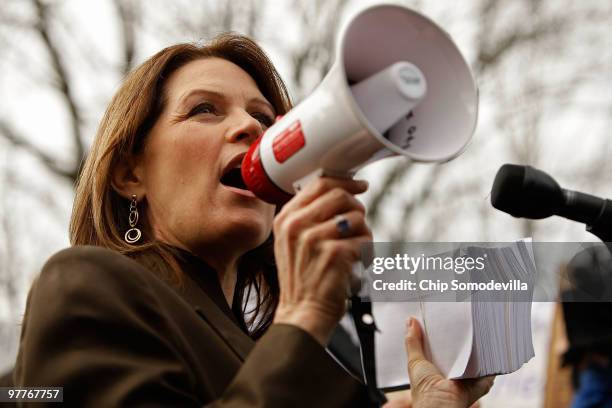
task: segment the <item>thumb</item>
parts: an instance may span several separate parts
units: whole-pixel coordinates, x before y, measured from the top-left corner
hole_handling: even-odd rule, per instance
[[[487,376],[475,379],[468,385],[468,395],[469,401],[476,401],[489,392],[493,385],[496,376]],[[475,404],[470,407],[473,408]]]
[[[427,383],[429,378],[441,376],[439,372],[435,366],[431,362],[426,359],[423,348],[422,332],[419,322],[412,316],[407,322],[407,333],[405,337],[405,346],[408,358],[408,374],[410,379],[411,387],[419,388],[419,384]]]

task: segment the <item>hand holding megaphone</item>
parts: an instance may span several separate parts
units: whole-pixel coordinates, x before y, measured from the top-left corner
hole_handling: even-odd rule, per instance
[[[477,89],[470,70],[458,49],[446,33],[426,17],[399,5],[377,5],[361,11],[348,21],[339,37],[335,62],[327,76],[312,94],[266,131],[264,135],[252,145],[243,162],[241,171],[246,186],[261,199],[273,203],[281,203],[288,200],[305,181],[316,175],[349,176],[365,165],[386,157],[401,155],[419,162],[443,162],[458,156],[469,142],[476,124],[478,99]]]

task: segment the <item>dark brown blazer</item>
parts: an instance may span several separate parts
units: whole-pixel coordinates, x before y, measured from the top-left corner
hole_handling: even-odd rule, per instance
[[[174,287],[134,260],[107,249],[83,246],[63,250],[49,260],[34,283],[29,294],[14,375],[15,386],[63,386],[65,403],[82,407],[152,406],[279,407],[329,407],[362,406],[367,404],[365,387],[341,368],[325,350],[306,332],[292,325],[274,324],[256,343],[241,329],[225,301],[215,272],[194,256],[183,264],[185,279],[182,288]]]

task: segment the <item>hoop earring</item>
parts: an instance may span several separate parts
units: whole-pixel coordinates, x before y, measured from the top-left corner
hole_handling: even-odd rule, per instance
[[[140,229],[136,228],[136,225],[139,217],[137,207],[138,202],[137,201],[136,195],[132,195],[132,201],[131,199],[129,210],[130,210],[129,217],[129,224],[131,228],[125,233],[124,239],[128,244],[133,244],[140,240],[142,235]]]

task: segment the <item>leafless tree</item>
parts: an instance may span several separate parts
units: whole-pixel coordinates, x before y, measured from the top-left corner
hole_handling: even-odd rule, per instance
[[[561,8],[557,2],[524,0],[510,1],[482,0],[458,7],[456,2],[404,1],[408,5],[423,11],[442,24],[451,34],[464,32],[467,26],[472,34],[459,45],[466,53],[480,86],[481,104],[488,108],[488,122],[481,123],[474,142],[462,157],[448,164],[425,167],[398,160],[373,185],[368,201],[370,223],[379,236],[397,240],[438,240],[453,236],[455,220],[468,217],[477,228],[476,236],[494,239],[497,227],[487,197],[496,165],[505,161],[530,164],[558,170],[564,179],[598,188],[612,179],[610,159],[612,146],[606,131],[612,117],[612,100],[598,101],[592,106],[577,96],[594,83],[610,86],[608,75],[602,74],[610,63],[610,32],[608,21],[612,13],[610,4],[567,0]],[[0,163],[3,180],[2,192],[19,191],[39,204],[37,211],[58,219],[67,219],[64,192],[74,185],[102,110],[113,91],[109,85],[99,91],[100,98],[88,101],[80,98],[79,85],[87,75],[93,83],[103,76],[115,84],[150,53],[151,43],[161,47],[173,42],[206,39],[222,31],[235,30],[251,36],[274,51],[289,69],[284,73],[295,101],[299,102],[318,84],[333,63],[334,40],[340,19],[355,0],[295,0],[275,3],[270,0],[219,1],[106,0],[112,20],[103,24],[116,26],[118,43],[110,47],[118,51],[116,61],[97,49],[92,38],[79,32],[70,3],[59,0],[5,0],[0,11],[0,73],[9,68],[56,98],[66,124],[66,152],[58,153],[41,142],[43,135],[29,133],[27,126],[0,110],[0,154],[11,159]],[[37,231],[28,231],[22,223],[29,215],[4,196],[0,216],[0,294],[14,298],[17,310],[22,306],[27,285],[19,286],[16,274],[34,275],[35,270],[22,270],[20,245],[37,242]],[[555,139],[545,132],[557,111],[564,115],[582,111],[582,120],[600,124],[589,131],[599,142],[590,153],[592,160],[575,171],[577,165],[553,168],[545,153],[556,148]],[[10,163],[33,162],[48,183],[42,187]],[[516,234],[531,235],[538,224],[524,222]],[[280,8],[288,23],[269,19],[270,13]],[[387,212],[399,209],[399,221],[389,222]],[[39,265],[49,255],[48,250],[38,247]],[[417,226],[419,220],[428,220],[425,228]],[[466,202],[474,209],[466,215]]]
[[[486,135],[477,131],[475,138],[482,142],[472,144],[466,153],[454,162],[441,166],[417,182],[410,184],[410,190],[420,189],[416,199],[403,206],[398,229],[390,235],[395,239],[449,239],[453,234],[452,223],[460,216],[454,203],[465,199],[470,200],[478,207],[474,222],[482,225],[480,232],[474,231],[472,238],[495,239],[495,229],[487,221],[493,211],[486,196],[495,174],[486,166],[496,158],[491,156],[491,140],[500,142],[501,149],[494,153],[500,161],[541,166],[551,170],[544,153],[548,151],[560,151],[559,141],[563,135],[548,135],[545,128],[551,121],[551,112],[580,109],[580,102],[576,96],[587,83],[605,72],[605,66],[611,61],[600,58],[601,41],[576,44],[586,27],[596,27],[609,33],[603,20],[610,17],[610,7],[601,3],[564,2],[564,7],[552,7],[550,2],[517,1],[511,4],[493,0],[480,1],[474,11],[474,59],[471,64],[480,85],[481,102],[492,108],[493,126]],[[600,169],[607,167],[612,152],[607,134],[604,130],[597,136],[599,148],[592,153],[593,159],[579,169],[572,167],[572,173],[568,174],[567,168],[553,169],[569,179],[587,179],[592,189],[607,176]],[[403,199],[389,192],[405,181],[404,173],[412,171],[412,166],[399,162],[381,181],[383,187],[370,200],[370,220],[376,226],[382,217],[379,212]],[[458,197],[456,188],[438,190],[433,195],[428,193],[433,186],[453,176],[459,170],[462,176],[459,184],[462,191]],[[424,235],[422,231],[417,234],[408,226],[414,218],[425,216],[431,221],[429,233]],[[529,220],[516,221],[518,236],[532,236],[539,224]],[[571,58],[577,47],[592,47],[582,62]],[[609,114],[612,101],[608,100],[598,107],[599,118]],[[565,72],[551,78],[541,67]],[[476,162],[483,171],[473,171]],[[438,207],[433,201],[448,203]]]

